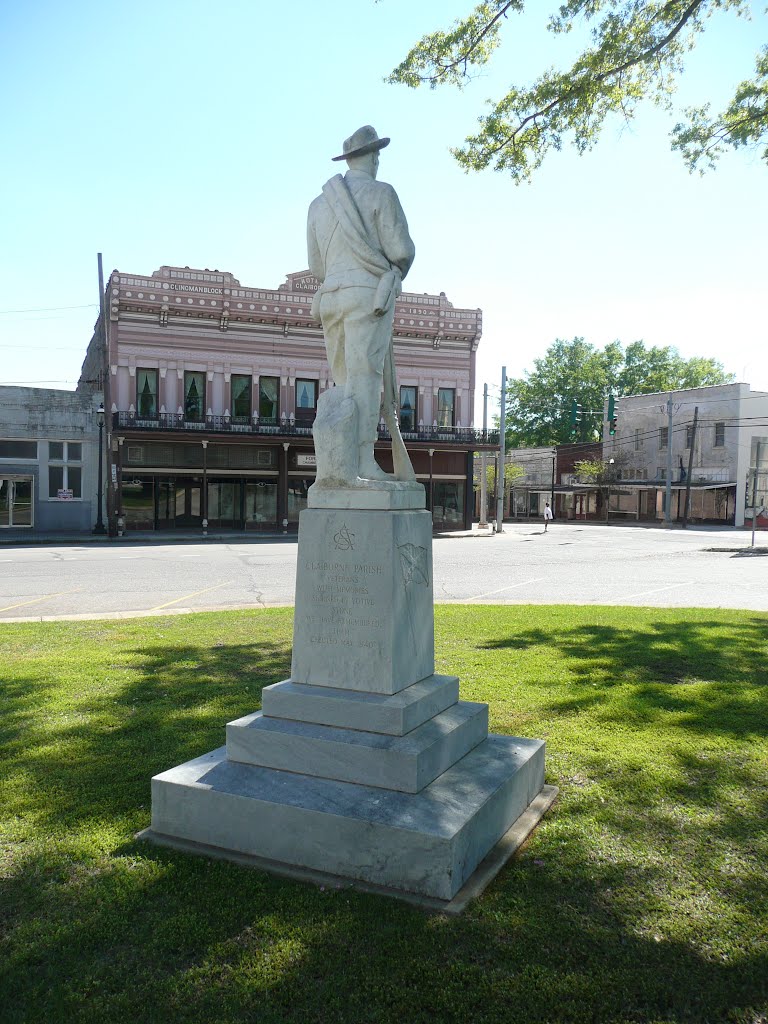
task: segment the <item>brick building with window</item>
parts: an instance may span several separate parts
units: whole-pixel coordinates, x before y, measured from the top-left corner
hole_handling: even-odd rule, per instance
[[[164,530],[204,527],[239,530],[295,529],[314,476],[315,460],[311,430],[319,395],[332,384],[321,328],[310,317],[311,300],[319,284],[308,271],[293,274],[277,289],[243,287],[230,273],[165,266],[148,276],[113,272],[106,286],[106,323],[98,322],[82,368],[80,390],[103,386],[107,423],[107,500],[111,530]],[[455,309],[444,295],[403,293],[396,305],[393,340],[398,376],[402,432],[418,477],[425,484],[436,530],[470,528],[472,519],[472,459],[474,450],[498,448],[498,435],[472,429],[476,349],[483,329],[480,310]],[[391,469],[391,443],[382,421],[375,454],[385,469]]]
[[[610,435],[606,404],[603,459],[616,458],[620,485],[612,496],[609,512],[658,521],[664,518],[668,467],[671,463],[671,518],[673,522],[683,517],[686,491],[690,490],[690,520],[727,523],[739,527],[751,525],[753,500],[756,506],[758,526],[768,523],[768,392],[753,391],[747,383],[732,383],[698,388],[622,397],[617,403],[617,433]],[[672,401],[672,429],[670,437],[667,401]],[[698,411],[694,429],[694,409]]]
[[[0,529],[6,539],[11,534],[25,535],[31,532],[90,532],[97,515],[97,469],[98,424],[96,412],[101,395],[39,388],[2,386],[0,390]]]

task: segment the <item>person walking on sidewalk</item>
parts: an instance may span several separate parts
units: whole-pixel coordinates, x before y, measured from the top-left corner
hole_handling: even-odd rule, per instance
[[[548,532],[547,531],[548,523],[553,520],[554,516],[549,501],[546,501],[544,510],[543,514],[544,520],[544,533]]]

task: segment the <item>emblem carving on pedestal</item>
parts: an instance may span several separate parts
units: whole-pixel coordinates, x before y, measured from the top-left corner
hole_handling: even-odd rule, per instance
[[[334,547],[338,550],[347,551],[354,550],[353,540],[355,535],[348,530],[345,523],[333,537]]]

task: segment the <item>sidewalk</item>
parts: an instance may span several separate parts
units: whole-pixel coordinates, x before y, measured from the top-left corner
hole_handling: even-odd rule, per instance
[[[176,530],[167,532],[145,531],[128,531],[121,537],[112,537],[82,533],[51,532],[41,533],[0,533],[0,546],[14,546],[21,547],[41,545],[48,546],[71,545],[80,546],[95,545],[154,544],[161,545],[216,542],[235,543],[272,543],[277,542],[298,543],[298,531],[284,533],[280,531],[251,532],[232,530],[208,530],[206,537],[198,530]],[[493,529],[479,530],[475,527],[472,531],[436,532],[432,535],[439,539],[495,536]]]
[[[154,544],[161,545],[218,542],[233,543],[297,542],[299,533],[280,531],[250,532],[239,530],[210,529],[205,537],[199,529],[164,531],[128,531],[121,537],[109,537],[105,534],[97,535],[86,533],[51,532],[0,531],[0,546],[12,546],[23,547],[37,545],[53,546],[64,545],[84,546],[105,544],[115,546],[126,544]],[[588,520],[555,520],[552,525],[553,530],[577,527],[621,529],[667,530],[682,531],[681,523],[673,523],[670,529],[659,522],[637,521],[612,521],[608,524],[602,521]],[[476,522],[471,530],[438,532],[433,533],[435,539],[489,538],[497,535],[490,520],[487,529],[480,529]],[[689,523],[688,530],[692,533],[698,530],[740,536],[751,533],[751,527],[737,528],[729,525]],[[539,518],[515,519],[504,520],[503,533],[543,525]],[[768,539],[768,531],[757,530],[758,543]]]

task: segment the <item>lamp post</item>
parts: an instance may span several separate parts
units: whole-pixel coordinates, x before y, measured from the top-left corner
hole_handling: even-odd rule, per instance
[[[103,534],[106,532],[102,514],[103,472],[103,439],[104,417],[105,411],[102,401],[97,410],[98,428],[99,432],[98,449],[98,477],[97,500],[97,518],[96,523],[93,529],[93,534]]]

